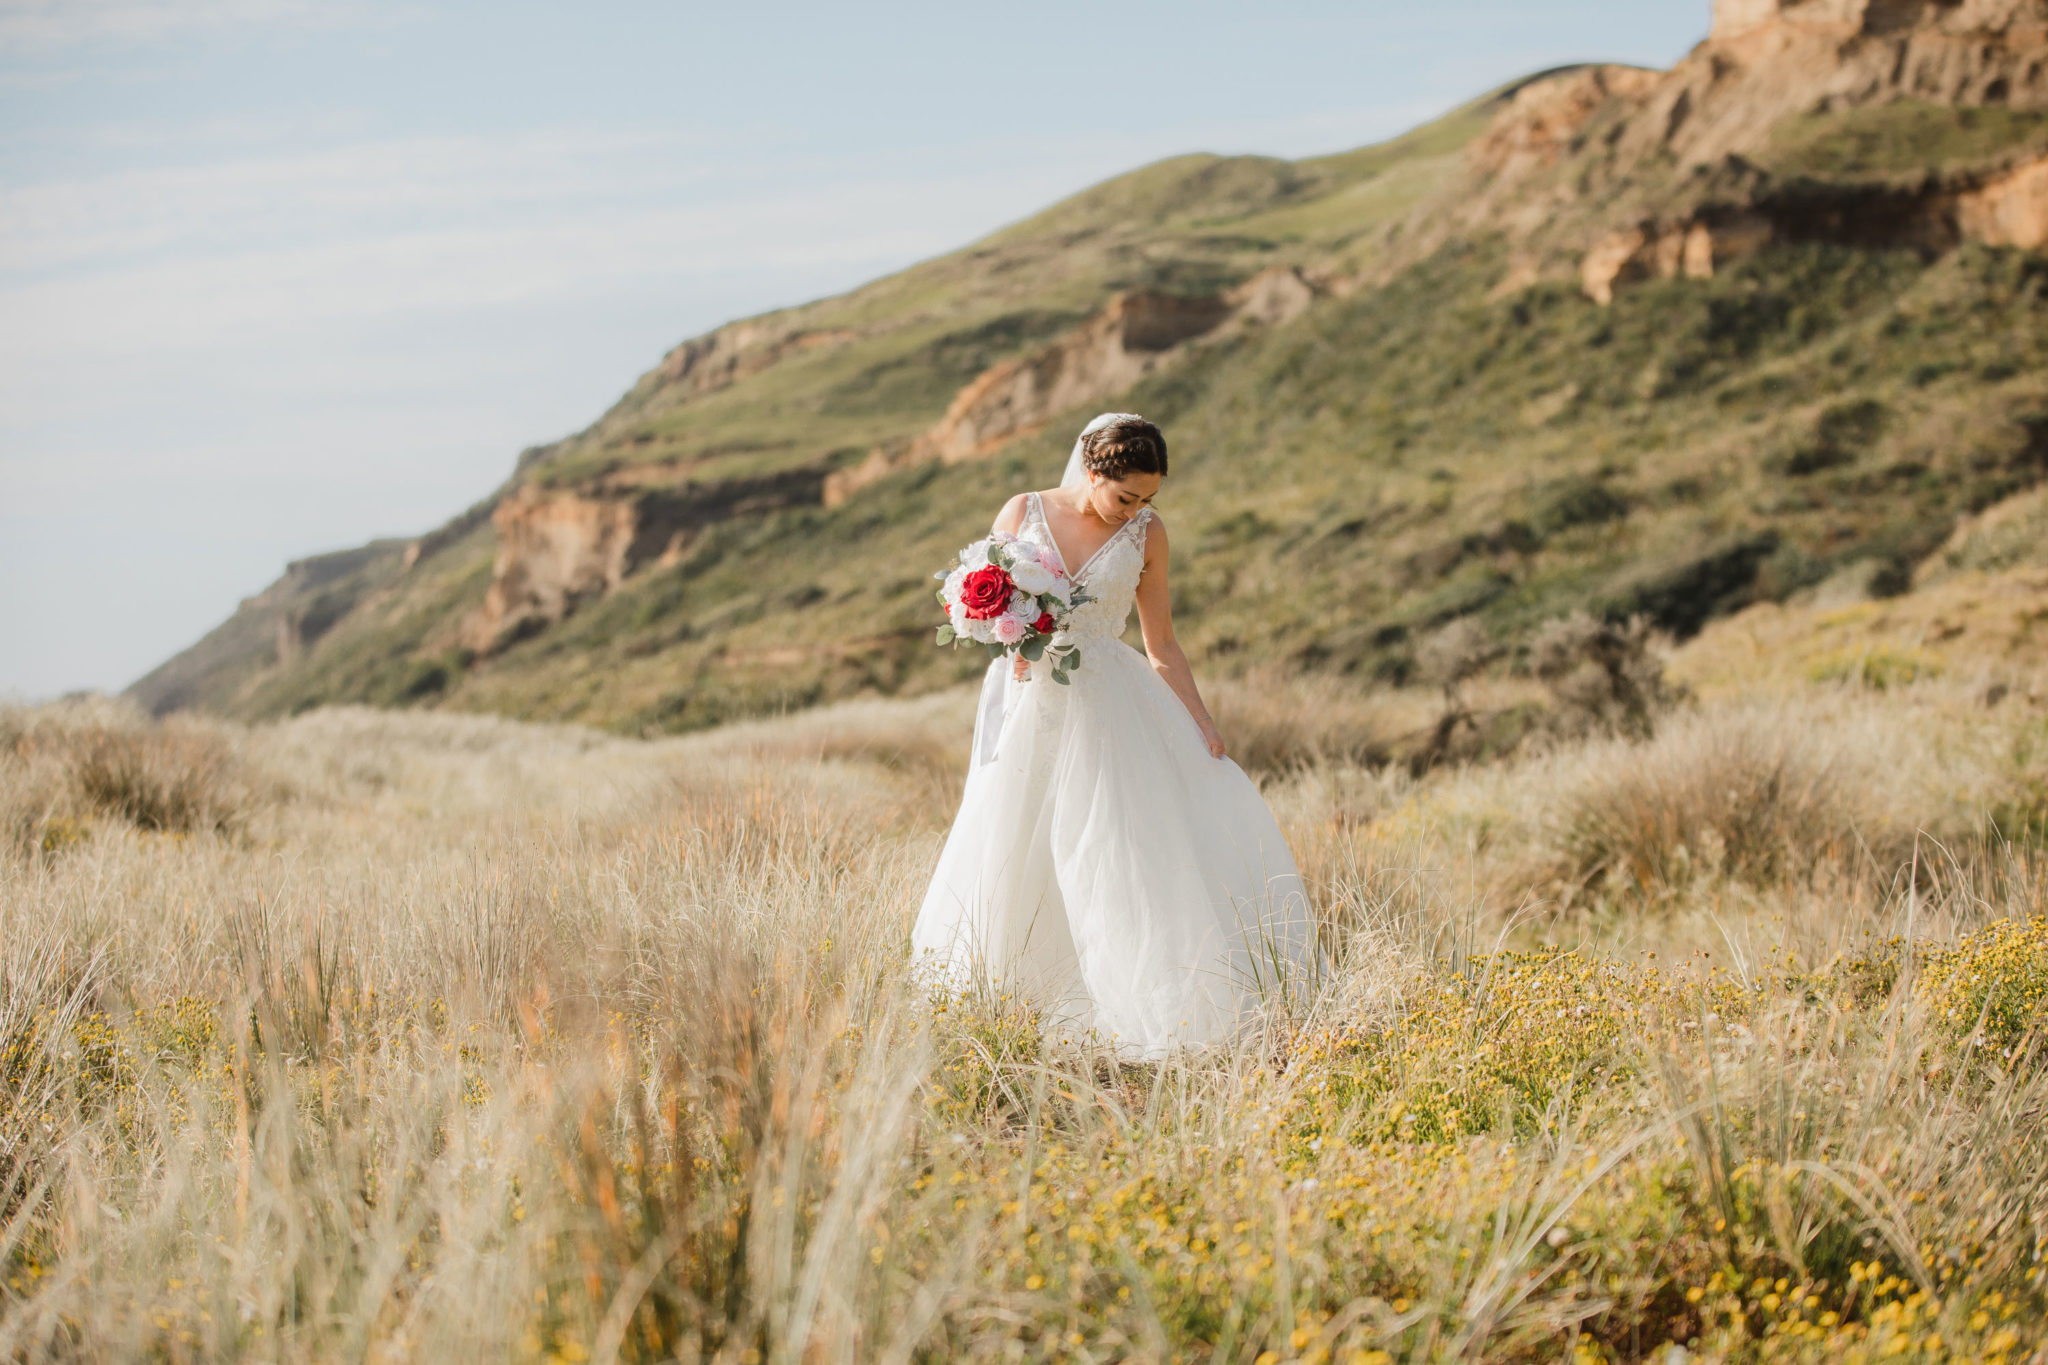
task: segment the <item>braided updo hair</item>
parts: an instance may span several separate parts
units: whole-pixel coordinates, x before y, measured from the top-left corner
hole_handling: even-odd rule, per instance
[[[1086,470],[1109,480],[1120,481],[1135,473],[1152,473],[1164,477],[1168,471],[1168,455],[1166,441],[1160,429],[1150,421],[1134,416],[1121,418],[1086,434],[1082,439],[1082,460]]]

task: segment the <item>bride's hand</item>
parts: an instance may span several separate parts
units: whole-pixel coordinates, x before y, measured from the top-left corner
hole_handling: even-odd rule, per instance
[[[1220,732],[1212,720],[1205,720],[1200,723],[1201,734],[1211,757],[1220,760],[1226,756],[1226,747]]]
[[[1019,682],[1026,680],[1029,672],[1029,663],[1023,656],[1019,655],[1014,658],[1013,679]]]

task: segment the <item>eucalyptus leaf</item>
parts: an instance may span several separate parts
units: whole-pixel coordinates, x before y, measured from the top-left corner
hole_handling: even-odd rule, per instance
[[[1041,637],[1026,641],[1019,647],[1019,652],[1025,659],[1035,662],[1043,657],[1045,650],[1045,639]]]
[[[1077,646],[1068,650],[1065,658],[1062,662],[1062,667],[1069,672],[1078,668],[1081,662],[1081,652]]]
[[[956,637],[953,627],[949,624],[943,624],[937,627],[936,636],[936,643],[941,646],[952,644]]]
[[[1053,681],[1058,684],[1064,686],[1070,685],[1070,680],[1065,672],[1055,669],[1051,675]]]

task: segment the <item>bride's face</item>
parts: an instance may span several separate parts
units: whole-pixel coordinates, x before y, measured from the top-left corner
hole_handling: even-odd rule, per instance
[[[1118,481],[1091,473],[1087,497],[1091,510],[1104,521],[1114,524],[1128,520],[1153,500],[1163,483],[1163,476],[1155,473],[1136,472]]]

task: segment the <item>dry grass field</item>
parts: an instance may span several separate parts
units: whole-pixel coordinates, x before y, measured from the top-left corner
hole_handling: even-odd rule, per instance
[[[1648,736],[1527,737],[1507,758],[1423,770],[1369,758],[1435,704],[1424,694],[1357,700],[1241,685],[1220,706],[1289,832],[1340,956],[1312,994],[1275,1003],[1237,1047],[1140,1067],[1038,1033],[1024,1001],[932,996],[907,973],[908,924],[958,793],[971,705],[958,694],[841,707],[652,743],[455,715],[329,710],[246,730],[78,705],[0,712],[0,1360],[863,1361],[2023,1360],[2048,1359],[2048,904],[2048,716],[2037,688],[1989,689],[1954,669],[1908,678],[1848,675],[1679,703]]]

